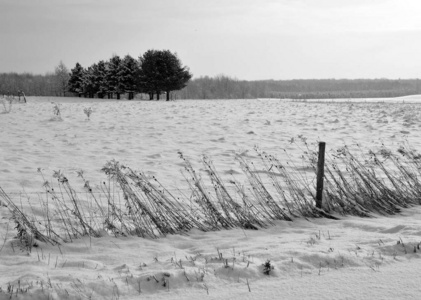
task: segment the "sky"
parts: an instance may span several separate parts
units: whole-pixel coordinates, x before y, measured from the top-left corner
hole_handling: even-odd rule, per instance
[[[421,78],[421,1],[415,0],[179,0],[0,0],[0,72],[28,72],[36,74],[52,73],[61,60],[70,70],[78,62],[85,68],[101,60],[107,60],[114,55],[124,56],[128,54],[137,58],[150,49],[166,49],[177,53],[183,64],[189,67],[194,77],[218,75],[222,74],[244,80],[330,78]]]

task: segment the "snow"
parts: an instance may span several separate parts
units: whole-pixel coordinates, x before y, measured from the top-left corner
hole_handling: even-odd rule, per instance
[[[421,241],[421,207],[409,208],[394,216],[377,216],[373,218],[341,217],[339,221],[324,219],[295,219],[291,222],[280,221],[274,226],[257,231],[236,229],[204,233],[194,229],[185,235],[169,235],[155,240],[132,237],[115,237],[105,234],[99,238],[88,237],[58,246],[47,245],[41,242],[29,252],[19,246],[8,209],[0,206],[0,286],[3,291],[0,296],[8,300],[7,287],[20,288],[17,299],[195,299],[202,297],[215,299],[419,299],[419,281],[417,277],[421,262],[418,246]],[[250,160],[256,157],[253,149],[255,145],[300,169],[305,168],[300,157],[302,150],[297,142],[306,139],[310,143],[325,141],[329,152],[345,144],[355,151],[363,151],[385,144],[393,149],[406,142],[416,149],[421,147],[421,95],[389,99],[363,99],[332,101],[309,101],[301,102],[273,99],[243,100],[210,100],[165,102],[100,100],[94,99],[27,97],[28,104],[14,103],[10,113],[0,113],[0,185],[19,207],[37,212],[44,181],[38,170],[51,182],[54,170],[63,172],[74,188],[82,190],[83,183],[76,173],[81,170],[95,189],[108,179],[100,170],[108,160],[114,159],[159,180],[168,189],[186,191],[188,187],[180,171],[183,164],[177,153],[181,151],[198,171],[202,170],[201,154],[208,155],[224,179],[246,180],[234,158],[237,151]],[[263,265],[268,259],[273,267],[267,276],[263,272]],[[61,119],[52,112],[56,103],[60,107]],[[83,110],[89,107],[93,109],[89,121]]]

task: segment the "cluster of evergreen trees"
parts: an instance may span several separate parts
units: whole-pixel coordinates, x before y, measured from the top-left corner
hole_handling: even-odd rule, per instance
[[[136,60],[128,55],[123,58],[114,56],[107,61],[101,61],[85,69],[78,63],[70,72],[61,61],[53,72],[42,75],[7,73],[0,73],[0,95],[7,94],[17,95],[19,90],[24,91],[27,96],[69,96],[70,92],[80,96],[105,98],[120,97],[121,94],[127,94],[129,99],[133,99],[134,95],[138,93],[148,94],[150,99],[159,98],[162,93],[166,93],[167,99],[171,98],[184,99],[237,99],[260,98],[284,98],[301,99],[394,97],[415,94],[421,94],[421,82],[417,79],[400,79],[396,80],[388,79],[315,79],[293,80],[270,80],[250,81],[240,80],[223,75],[212,77],[205,76],[191,80],[191,75],[187,67],[183,67],[178,57],[167,50],[161,51],[149,50]]]
[[[68,90],[73,93],[78,95],[93,98],[96,94],[98,98],[106,97],[111,98],[115,95],[118,100],[122,94],[128,94],[128,100],[133,99],[135,94],[140,93],[149,94],[150,99],[153,99],[155,94],[158,101],[161,94],[165,92],[167,101],[170,99],[170,92],[184,88],[192,76],[187,67],[183,66],[177,55],[172,53],[168,50],[148,50],[137,60],[127,54],[123,59],[115,55],[108,61],[100,61],[85,69],[79,63],[71,70],[70,77],[68,81]]]

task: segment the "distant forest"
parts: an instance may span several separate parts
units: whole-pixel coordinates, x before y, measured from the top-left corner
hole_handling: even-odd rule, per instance
[[[184,99],[227,99],[268,98],[309,99],[344,98],[367,98],[394,97],[417,94],[421,94],[421,82],[417,79],[394,80],[386,79],[314,79],[280,80],[268,80],[252,81],[238,80],[225,76],[207,77],[207,76],[191,80],[186,87],[177,93],[179,98]]]
[[[253,81],[240,80],[223,75],[212,77],[201,77],[190,80],[185,88],[174,93],[170,98],[177,99],[238,99],[261,98],[319,99],[334,98],[360,98],[393,97],[417,94],[421,94],[421,82],[417,79],[332,79],[263,80]],[[16,94],[20,89],[28,96],[63,96],[63,84],[56,73],[50,73],[43,75],[35,75],[28,73],[21,74],[15,73],[0,73],[0,94]],[[150,98],[146,95],[137,95],[136,98]],[[65,96],[72,96],[68,92]]]

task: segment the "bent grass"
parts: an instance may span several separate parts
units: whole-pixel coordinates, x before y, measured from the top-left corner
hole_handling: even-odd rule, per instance
[[[184,173],[190,192],[175,194],[160,184],[156,177],[150,178],[114,160],[106,163],[102,170],[108,177],[108,184],[104,183],[97,192],[93,190],[81,171],[77,174],[83,180],[86,193],[77,193],[63,173],[55,171],[53,177],[58,181],[54,184],[44,179],[45,194],[40,201],[44,216],[35,222],[29,221],[37,219],[31,213],[19,208],[9,196],[0,187],[0,197],[12,213],[18,234],[23,243],[29,247],[33,239],[52,244],[67,242],[85,236],[100,237],[104,231],[116,236],[133,235],[146,238],[156,238],[170,234],[184,234],[194,228],[204,231],[211,231],[238,227],[255,230],[273,225],[276,220],[292,221],[296,218],[328,217],[332,215],[353,215],[369,217],[375,214],[389,215],[399,212],[402,208],[420,204],[421,194],[420,172],[421,156],[408,146],[399,148],[396,154],[384,147],[377,152],[369,151],[367,156],[357,157],[345,146],[327,156],[325,168],[325,196],[322,210],[315,208],[315,180],[302,173],[288,163],[284,164],[275,157],[262,151],[255,149],[270,184],[257,171],[256,162],[247,160],[239,154],[235,157],[248,180],[246,187],[233,180],[224,182],[209,157],[204,156],[202,162],[212,187],[205,186],[204,179],[194,169],[187,158],[180,151],[179,155],[184,163]],[[315,170],[314,151],[306,151],[305,161]]]
[[[56,182],[43,181],[45,192],[40,199],[43,216],[36,218],[32,212],[28,212],[16,205],[14,200],[0,187],[0,199],[10,211],[22,246],[29,252],[37,241],[58,245],[86,236],[99,238],[105,231],[116,236],[137,236],[145,238],[157,238],[170,234],[185,234],[193,228],[208,231],[236,228],[255,230],[273,225],[276,220],[292,221],[297,218],[314,218],[329,215],[356,215],[362,217],[370,217],[376,214],[388,215],[397,213],[402,208],[420,204],[421,194],[420,172],[421,156],[408,146],[402,146],[395,153],[383,147],[377,152],[369,151],[367,155],[355,155],[345,146],[327,156],[325,168],[325,194],[322,214],[315,207],[315,180],[287,163],[282,163],[279,159],[256,148],[259,161],[255,162],[238,155],[236,159],[248,180],[248,185],[243,185],[234,180],[224,181],[218,173],[209,157],[204,156],[202,162],[211,185],[210,189],[184,155],[179,153],[184,163],[185,176],[190,192],[176,193],[164,187],[155,177],[151,178],[113,160],[106,163],[102,170],[108,177],[108,182],[95,191],[84,177],[82,170],[77,174],[82,180],[85,193],[77,193],[63,173],[56,170],[53,175]],[[55,291],[59,295],[68,297],[69,293],[90,298],[94,291],[85,288],[82,282],[75,283],[70,290]],[[6,290],[0,293],[8,296],[26,293],[40,287],[30,285],[9,284]],[[217,248],[218,258],[205,257],[205,262],[224,264],[221,269],[231,269],[228,259]],[[419,243],[407,243],[400,239],[396,247],[405,254],[420,249]],[[171,260],[177,268],[184,269],[187,264],[195,266],[196,256],[183,260]],[[189,282],[195,278],[197,282],[204,282],[205,270],[190,275],[184,270],[185,281]],[[306,151],[305,162],[315,169],[314,151]],[[269,259],[263,265],[263,273],[270,276],[273,267]],[[130,281],[139,294],[144,290],[139,278]],[[319,242],[323,233],[319,232],[306,243],[311,246]],[[169,290],[169,280],[164,277],[162,288]],[[41,291],[49,291],[48,284],[41,283]],[[232,270],[237,267],[235,263],[235,249],[233,249]],[[113,296],[119,298],[119,291],[116,285]],[[249,278],[245,278],[248,289],[251,293]],[[257,172],[259,162],[265,172]],[[335,259],[331,264],[336,270],[337,264]],[[332,239],[328,230],[325,239]],[[321,261],[317,274],[322,272]],[[330,262],[326,262],[326,267],[329,271]],[[369,263],[370,268],[375,271],[375,267]],[[40,168],[39,174],[45,178]],[[5,237],[0,252],[6,242]],[[202,283],[208,293],[207,285]],[[269,178],[269,184],[264,181]]]

